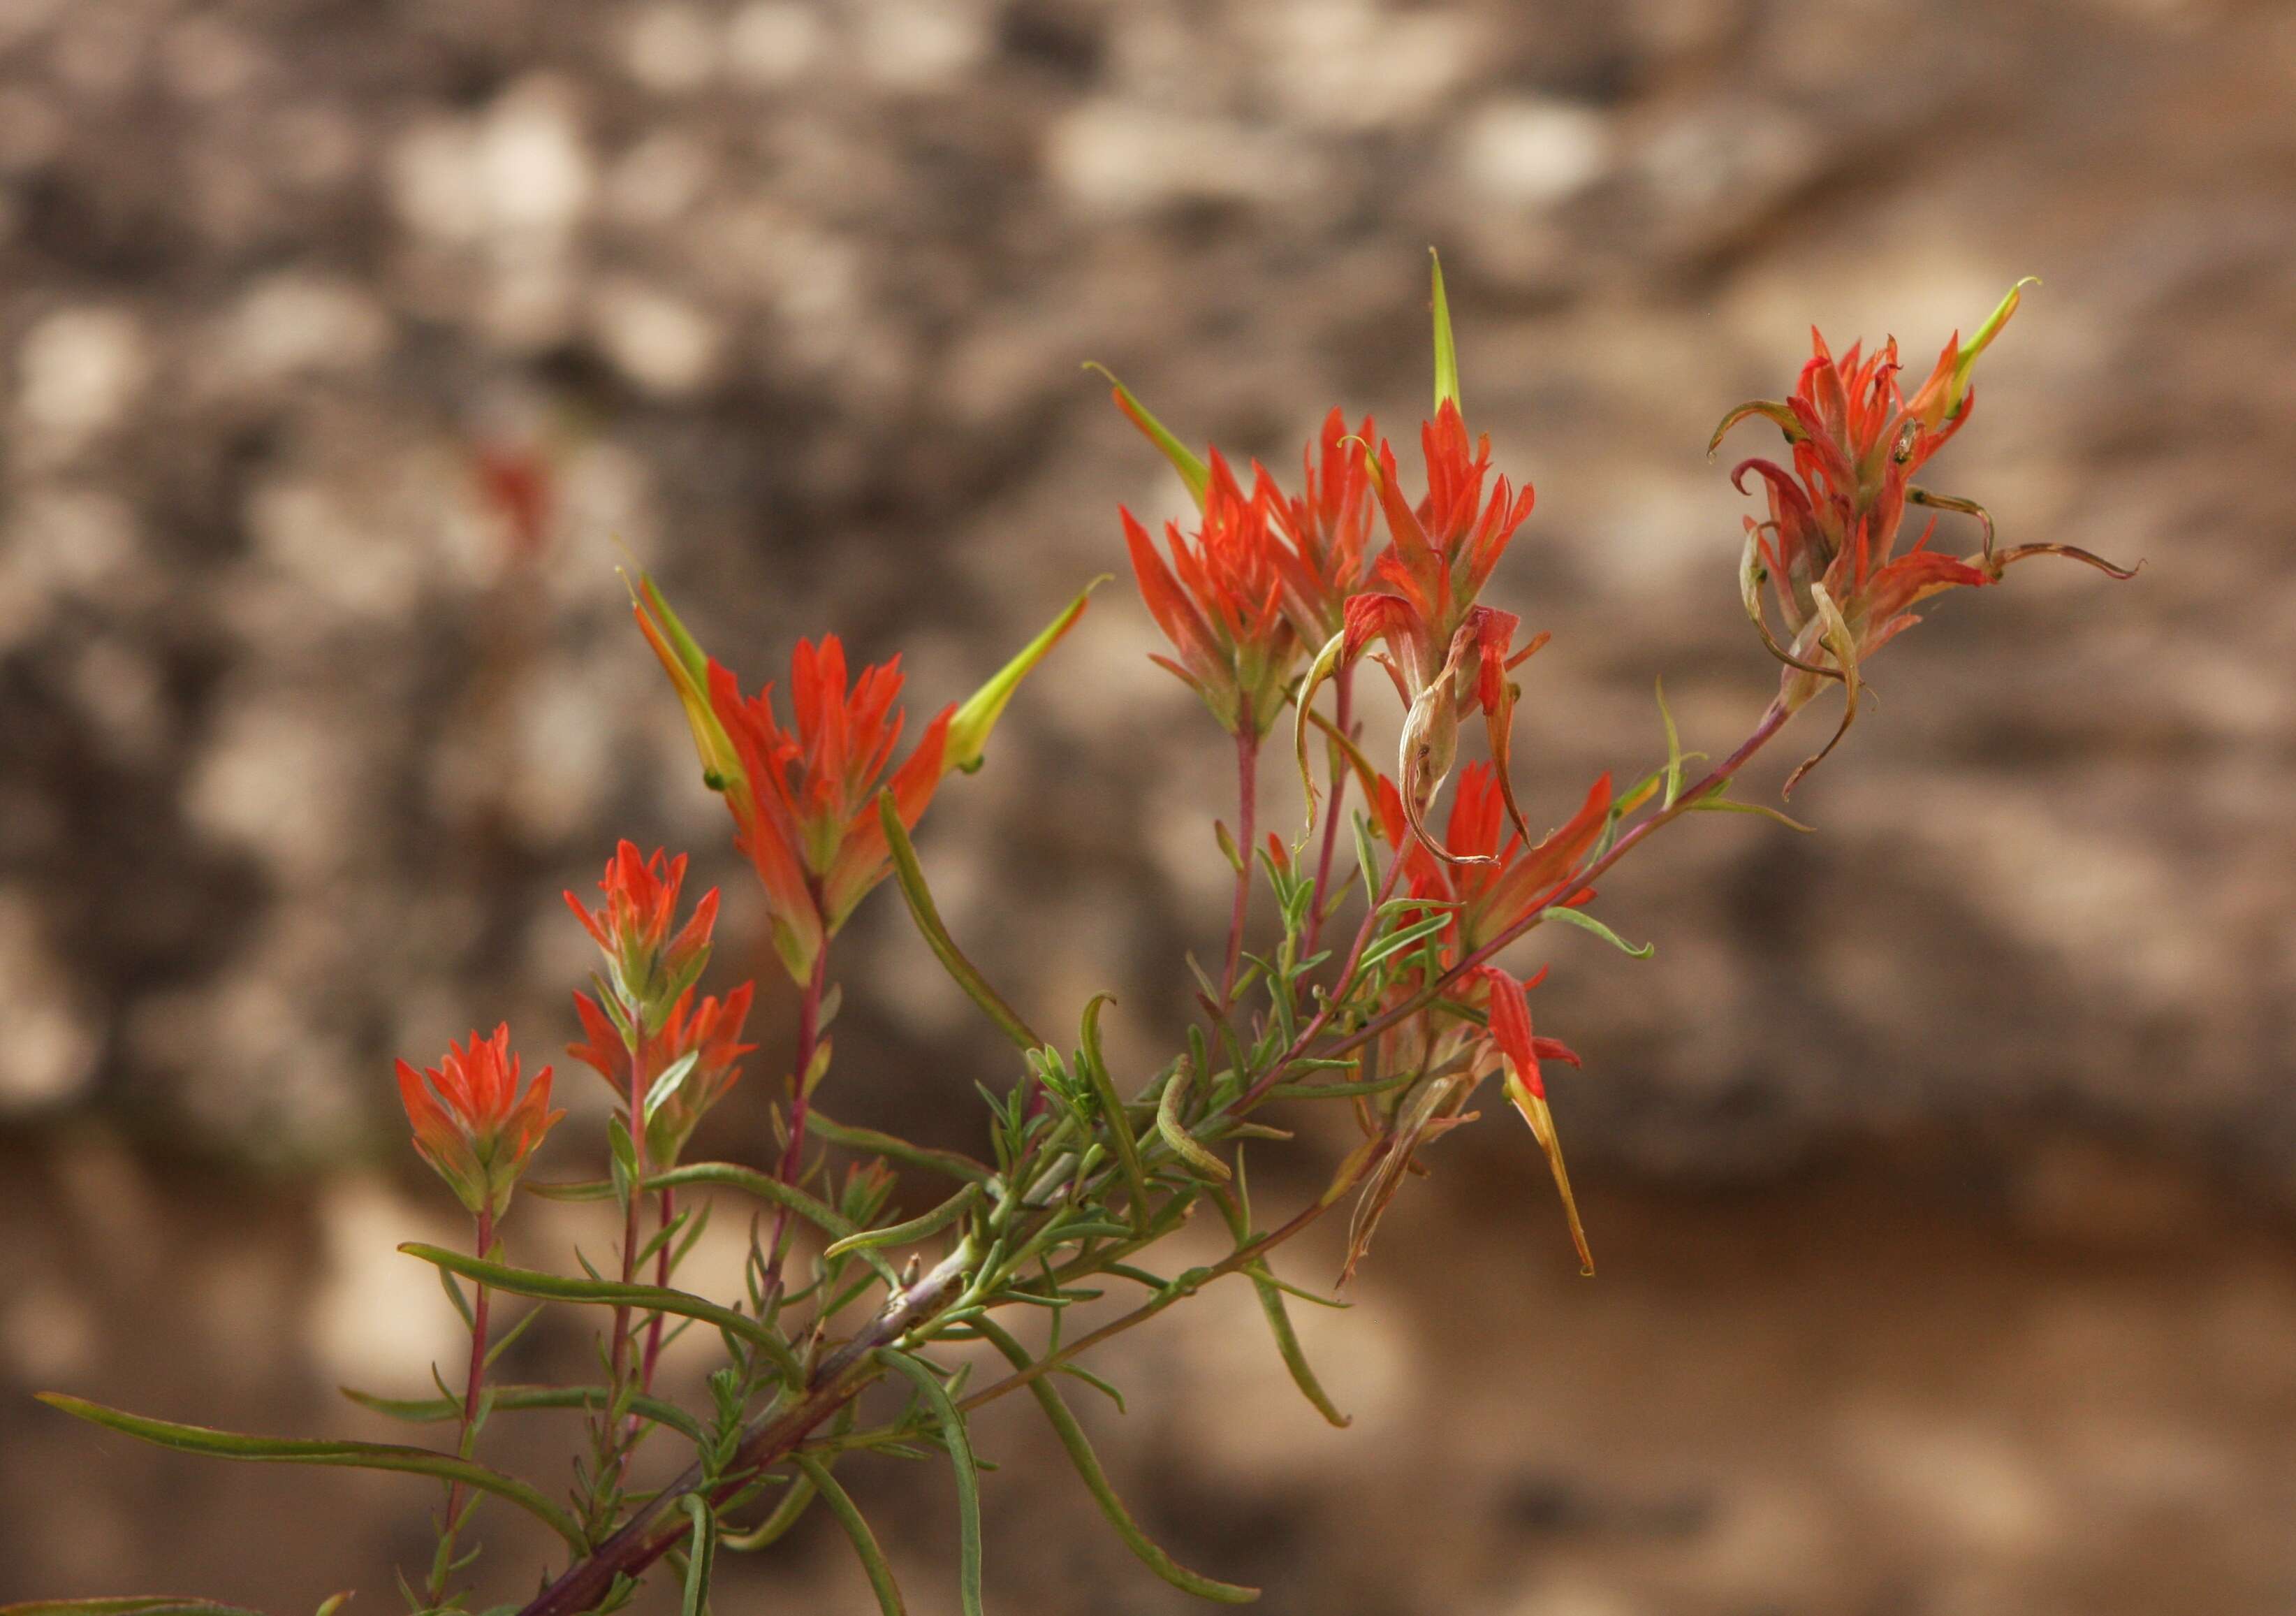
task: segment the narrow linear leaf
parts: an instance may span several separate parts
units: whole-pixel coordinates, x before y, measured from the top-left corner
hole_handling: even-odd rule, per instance
[[[0,1616],[260,1616],[260,1612],[195,1596],[142,1595],[35,1601],[0,1605]]]
[[[803,1483],[819,1494],[844,1529],[868,1578],[883,1616],[905,1616],[906,1607],[890,1566],[865,1517],[822,1461],[800,1450],[791,1456],[804,1474]]]
[[[564,1202],[587,1202],[613,1199],[615,1189],[611,1180],[600,1179],[560,1183],[521,1182],[521,1190],[550,1201]]]
[[[566,1540],[578,1556],[587,1550],[578,1522],[529,1484],[476,1463],[425,1448],[365,1442],[256,1437],[142,1416],[61,1393],[41,1393],[38,1399],[66,1414],[161,1447],[239,1461],[367,1469],[423,1474],[493,1494],[524,1508]]]
[[[849,1149],[873,1153],[964,1180],[984,1183],[995,1175],[993,1169],[959,1153],[915,1145],[897,1136],[873,1129],[834,1121],[816,1106],[808,1112],[808,1130]]]
[[[696,1295],[676,1289],[606,1280],[580,1280],[501,1264],[417,1243],[408,1243],[397,1248],[402,1252],[505,1292],[542,1300],[628,1308],[701,1320],[758,1347],[793,1383],[803,1380],[801,1369],[784,1339],[745,1316]]]
[[[879,816],[894,865],[897,881],[916,927],[941,964],[986,1015],[1025,1053],[1046,1046],[955,945],[939,915],[890,788],[878,795]]]
[[[647,1179],[647,1187],[656,1189],[702,1185],[734,1188],[785,1208],[808,1221],[835,1241],[859,1232],[853,1223],[820,1200],[765,1172],[728,1163],[705,1162],[681,1167]],[[898,1275],[881,1255],[865,1250],[863,1258],[887,1284],[898,1284]]]
[[[792,1529],[819,1495],[816,1485],[809,1474],[801,1474],[790,1487],[775,1508],[758,1525],[743,1533],[721,1533],[718,1545],[722,1549],[745,1553],[758,1550],[775,1543]]]
[[[1606,924],[1580,910],[1555,905],[1543,911],[1542,919],[1562,922],[1594,934],[1630,956],[1637,959],[1649,958],[1655,951],[1655,943],[1646,943],[1638,947],[1628,944]]]
[[[559,1386],[512,1384],[488,1388],[489,1405],[496,1412],[597,1407],[604,1405],[610,1394],[604,1386]],[[459,1420],[463,1410],[459,1399],[446,1397],[412,1399],[386,1399],[348,1387],[338,1388],[341,1394],[359,1406],[383,1415],[412,1423],[439,1423]],[[698,1421],[676,1405],[642,1394],[630,1397],[627,1405],[632,1413],[676,1431],[698,1445],[707,1442],[706,1433]]]
[[[1082,1428],[1046,1375],[1038,1375],[1028,1386],[1105,1518],[1130,1551],[1163,1580],[1195,1596],[1226,1604],[1248,1604],[1259,1596],[1259,1588],[1219,1581],[1182,1566],[1142,1530],[1113,1488]],[[979,1323],[982,1333],[1020,1373],[1034,1367],[1030,1356],[1009,1333],[985,1318]]]
[[[1181,1095],[1187,1087],[1191,1064],[1185,1058],[1164,1085],[1159,1099],[1156,1121],[1159,1132],[1174,1153],[1204,1177],[1223,1183],[1231,1177],[1230,1169],[1192,1137],[1180,1119],[1178,1107]]]
[[[1700,798],[1690,805],[1691,811],[1750,814],[1767,818],[1790,830],[1802,833],[1815,833],[1815,827],[1800,822],[1766,804],[1737,800],[1717,794]]]
[[[965,1214],[980,1198],[982,1190],[978,1184],[968,1184],[947,1200],[918,1217],[898,1224],[873,1229],[862,1230],[837,1240],[823,1251],[823,1259],[833,1259],[845,1253],[910,1243],[936,1233]]]
[[[1087,1005],[1081,1023],[1082,1064],[1107,1123],[1107,1133],[1131,1198],[1135,1229],[1144,1228],[1150,1210],[1150,1192],[1126,1107],[1118,1094],[1103,1053],[1098,1023],[1100,1010],[1110,996],[1097,993]]]
[[[679,1502],[691,1524],[680,1616],[703,1616],[708,1609],[710,1583],[718,1537],[716,1516],[708,1503],[697,1494],[686,1493]]]
[[[1679,796],[1682,783],[1683,755],[1677,725],[1664,695],[1662,677],[1656,682],[1656,696],[1667,738],[1668,756],[1664,776],[1665,787],[1661,808],[1671,808]]]
[[[978,1468],[966,1432],[964,1419],[938,1376],[923,1362],[891,1348],[877,1349],[879,1359],[911,1381],[937,1420],[952,1462],[957,1494],[960,1539],[958,1572],[960,1602],[964,1616],[983,1616],[981,1591],[981,1538]]]
[[[1331,1425],[1343,1429],[1352,1424],[1352,1416],[1341,1411],[1322,1386],[1305,1354],[1284,1305],[1283,1290],[1264,1263],[1252,1263],[1243,1270],[1251,1280],[1283,1361],[1300,1392]]]

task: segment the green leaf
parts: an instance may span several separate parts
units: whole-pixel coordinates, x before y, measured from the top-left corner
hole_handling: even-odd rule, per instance
[[[1590,932],[1632,957],[1639,959],[1650,957],[1655,951],[1654,943],[1645,943],[1638,947],[1625,941],[1607,925],[1581,910],[1556,905],[1543,910],[1542,919],[1562,922]]]
[[[1105,366],[1095,362],[1087,362],[1084,368],[1097,372],[1112,385],[1119,407],[1162,454],[1185,483],[1200,513],[1205,507],[1210,473],[1207,464],[1176,437]]]
[[[868,1578],[883,1616],[904,1616],[906,1606],[889,1563],[861,1512],[820,1459],[800,1449],[791,1456],[805,1475],[803,1483],[819,1494],[844,1529]]]
[[[32,1601],[0,1606],[0,1616],[260,1616],[260,1612],[195,1596],[147,1595]]]
[[[869,1153],[964,1180],[983,1183],[994,1176],[994,1169],[957,1152],[920,1146],[878,1130],[834,1121],[816,1106],[808,1112],[808,1130],[849,1149]]]
[[[943,768],[972,774],[980,767],[988,738],[1021,682],[1085,613],[1092,592],[1113,575],[1102,574],[1087,584],[1056,618],[1013,659],[957,709],[946,731]]]
[[[938,1376],[922,1361],[891,1348],[878,1348],[877,1358],[911,1381],[938,1422],[952,1463],[957,1495],[959,1523],[959,1595],[964,1616],[982,1616],[981,1585],[981,1544],[978,1469],[968,1439],[964,1419]]]
[[[1028,1386],[1105,1518],[1131,1552],[1163,1580],[1193,1595],[1219,1603],[1243,1604],[1259,1598],[1259,1589],[1216,1580],[1181,1565],[1142,1530],[1113,1488],[1078,1422],[1060,1397],[1049,1375],[1038,1375]],[[978,1327],[1020,1373],[1033,1368],[1033,1359],[1013,1337],[992,1321],[981,1319]]]
[[[1162,1087],[1159,1101],[1155,1125],[1168,1146],[1203,1177],[1223,1183],[1231,1177],[1230,1169],[1192,1137],[1181,1120],[1178,1108],[1182,1094],[1189,1086],[1193,1064],[1184,1056]]]
[[[691,1523],[686,1568],[682,1594],[680,1616],[706,1616],[718,1536],[716,1517],[708,1502],[694,1493],[686,1493],[678,1503]]]
[[[956,946],[938,911],[890,790],[880,792],[878,808],[898,881],[916,927],[947,972],[984,1013],[1025,1054],[1046,1046],[995,990]]]
[[[1677,728],[1664,695],[1662,677],[1656,682],[1656,695],[1665,730],[1668,750],[1662,808],[1671,808],[1679,796],[1682,783],[1683,756]]]
[[[616,1188],[611,1179],[553,1183],[523,1182],[521,1186],[523,1191],[549,1201],[563,1202],[587,1202],[613,1199]]]
[[[604,1386],[562,1386],[512,1384],[488,1388],[486,1395],[493,1410],[512,1412],[567,1408],[589,1408],[605,1406],[610,1394]],[[373,1412],[410,1423],[438,1423],[459,1420],[463,1411],[461,1400],[447,1397],[402,1399],[384,1398],[348,1387],[338,1387],[342,1396]],[[641,1394],[627,1399],[629,1411],[677,1431],[699,1446],[706,1443],[707,1434],[694,1418],[675,1404]]]
[[[1434,397],[1437,412],[1446,401],[1456,404],[1460,401],[1460,386],[1455,340],[1439,254],[1431,247],[1435,365]]]
[[[833,1259],[848,1252],[909,1243],[936,1233],[965,1214],[979,1199],[982,1191],[979,1184],[968,1184],[947,1201],[914,1218],[893,1226],[859,1231],[833,1242],[823,1251],[824,1259]]]
[[[647,1088],[644,1109],[644,1121],[651,1123],[662,1105],[674,1097],[677,1090],[699,1066],[702,1051],[698,1047],[689,1051],[655,1078]]]
[[[728,1163],[707,1162],[681,1166],[647,1180],[648,1187],[657,1189],[703,1185],[734,1188],[784,1207],[836,1240],[858,1233],[856,1225],[820,1200],[764,1172]],[[890,1284],[898,1284],[898,1274],[882,1257],[865,1249],[861,1255],[881,1279]]]
[[[1715,811],[1756,815],[1773,821],[1788,829],[1800,833],[1815,833],[1815,827],[1800,822],[1767,805],[1728,799],[1718,792],[1700,798],[1689,805],[1691,811],[1711,812]]]
[[[1447,909],[1392,932],[1366,950],[1358,964],[1358,972],[1367,971],[1388,958],[1405,952],[1439,932],[1449,923],[1451,917]]]
[[[1081,1019],[1081,1062],[1105,1120],[1108,1141],[1116,1156],[1133,1204],[1132,1222],[1136,1230],[1144,1229],[1150,1210],[1150,1191],[1126,1107],[1117,1093],[1102,1050],[1098,1022],[1101,1007],[1111,1000],[1107,994],[1097,994],[1090,1000]]]
[[[498,1496],[526,1510],[563,1537],[578,1556],[587,1551],[580,1526],[571,1516],[529,1484],[473,1462],[425,1448],[365,1442],[256,1437],[142,1416],[60,1393],[41,1393],[38,1399],[69,1415],[161,1447],[234,1460],[401,1472],[427,1475]]]
[[[803,1382],[803,1372],[782,1336],[743,1315],[692,1293],[670,1288],[605,1280],[578,1279],[521,1268],[417,1243],[399,1245],[400,1251],[507,1292],[542,1300],[626,1308],[698,1319],[760,1348],[793,1384]]]
[[[745,1533],[720,1533],[719,1547],[738,1552],[751,1552],[767,1546],[781,1538],[795,1525],[819,1494],[810,1476],[802,1475],[791,1483],[780,1502],[763,1522]]]

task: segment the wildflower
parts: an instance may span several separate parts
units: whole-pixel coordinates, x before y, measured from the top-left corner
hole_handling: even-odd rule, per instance
[[[827,939],[889,870],[889,854],[873,801],[904,722],[893,703],[903,684],[897,657],[849,682],[842,645],[834,636],[800,644],[791,663],[792,729],[783,730],[774,714],[770,683],[753,698],[742,697],[736,676],[701,651],[648,578],[634,589],[634,615],[680,697],[709,787],[724,795],[735,821],[737,846],[750,858],[764,886],[775,951],[797,981],[808,982]],[[914,827],[944,772],[977,770],[993,729],[1021,682],[1082,616],[1095,579],[1044,630],[965,701],[938,713],[889,783],[904,824]]]
[[[662,849],[644,857],[634,843],[622,840],[598,884],[605,900],[593,911],[570,890],[562,896],[606,958],[613,997],[627,1013],[656,1026],[706,966],[720,898],[715,888],[703,896],[685,926],[673,937],[669,934],[688,861],[683,853],[670,859]]]
[[[545,1066],[521,1092],[521,1062],[510,1050],[506,1023],[485,1039],[473,1030],[465,1046],[451,1044],[439,1068],[419,1070],[403,1059],[397,1062],[397,1078],[416,1148],[473,1214],[496,1220],[504,1213],[529,1156],[564,1112],[548,1111],[552,1069]]]
[[[849,678],[844,651],[836,636],[800,641],[792,659],[789,696],[793,723],[784,729],[774,709],[772,685],[745,698],[733,672],[713,660],[707,666],[711,710],[738,759],[739,772],[724,783],[740,849],[750,858],[765,888],[775,948],[794,978],[809,981],[818,953],[859,901],[889,872],[889,850],[875,805],[881,780],[891,790],[902,824],[914,827],[941,779],[954,704],[931,718],[906,759],[886,777],[906,718],[895,703],[904,683],[898,656]]]
[[[1265,469],[1254,464],[1255,493],[1265,502],[1275,530],[1271,554],[1283,583],[1283,608],[1304,644],[1320,645],[1344,627],[1345,603],[1368,578],[1372,560],[1368,541],[1371,508],[1370,477],[1362,446],[1375,440],[1375,422],[1367,415],[1355,433],[1349,434],[1344,414],[1335,406],[1324,420],[1317,444],[1302,452],[1303,491],[1298,497],[1283,495]]]
[[[645,1069],[650,1077],[644,1098],[646,1161],[658,1170],[673,1165],[702,1115],[727,1092],[740,1075],[737,1062],[756,1047],[740,1041],[753,997],[753,984],[744,983],[721,999],[709,996],[695,1005],[692,988],[680,995],[658,1031],[645,1041]],[[595,1069],[627,1105],[630,1099],[633,1061],[621,1029],[605,1009],[587,995],[576,992],[575,1004],[587,1042],[569,1046],[568,1054]]]
[[[1521,619],[1477,599],[1509,542],[1533,509],[1535,491],[1527,484],[1518,492],[1504,475],[1492,481],[1488,436],[1469,437],[1459,401],[1456,350],[1439,265],[1434,274],[1436,413],[1421,431],[1428,492],[1415,506],[1402,494],[1394,448],[1383,439],[1369,463],[1367,480],[1378,498],[1390,543],[1374,570],[1384,590],[1355,595],[1346,602],[1341,632],[1326,641],[1301,686],[1297,743],[1311,815],[1316,792],[1307,766],[1308,710],[1320,680],[1380,644],[1380,656],[1406,708],[1398,766],[1406,816],[1422,845],[1439,857],[1450,856],[1424,825],[1424,816],[1456,759],[1458,724],[1480,711],[1484,717],[1502,804],[1520,836],[1530,839],[1509,775],[1514,688],[1506,676],[1546,643],[1542,633],[1518,652],[1513,644]]]
[[[1287,681],[1300,652],[1300,640],[1284,609],[1284,578],[1279,568],[1266,488],[1246,497],[1222,456],[1211,455],[1200,526],[1191,543],[1176,524],[1168,524],[1168,566],[1146,531],[1128,509],[1119,512],[1143,599],[1180,659],[1152,658],[1197,691],[1227,731],[1254,740],[1267,733],[1288,698]]]
[[[1920,488],[1911,479],[1966,423],[1974,397],[1968,380],[1974,363],[2016,310],[2023,283],[2019,283],[1966,344],[1955,333],[1912,401],[1902,398],[1894,339],[1867,356],[1855,344],[1838,361],[1813,328],[1813,353],[1789,399],[1742,404],[1722,418],[1709,453],[1738,422],[1759,414],[1777,425],[1792,449],[1792,470],[1768,459],[1751,458],[1734,467],[1732,480],[1742,493],[1749,472],[1765,480],[1768,520],[1744,519],[1747,538],[1741,566],[1742,598],[1767,647],[1784,666],[1783,697],[1791,710],[1807,702],[1828,678],[1843,684],[1847,701],[1841,723],[1824,748],[1796,770],[1786,790],[1833,750],[1857,716],[1863,660],[1919,619],[1911,607],[1944,589],[1997,584],[2011,563],[2038,554],[2063,554],[2123,579],[2132,573],[2070,545],[2034,544],[1997,551],[1991,518],[1974,503]],[[1929,550],[1935,517],[1908,549],[1898,551],[1899,531],[1907,504],[1969,513],[1981,523],[1981,552],[1967,559]],[[1772,630],[1760,592],[1769,582],[1789,632],[1784,644]]]

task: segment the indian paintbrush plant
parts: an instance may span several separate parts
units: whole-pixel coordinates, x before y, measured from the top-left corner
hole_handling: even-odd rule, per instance
[[[474,1513],[513,1508],[545,1524],[563,1546],[533,1597],[487,1616],[561,1616],[619,1608],[659,1569],[700,1616],[720,1555],[767,1549],[816,1504],[847,1533],[885,1611],[903,1608],[890,1561],[839,1475],[881,1455],[945,1456],[960,1505],[959,1602],[981,1610],[980,1483],[969,1415],[1017,1391],[1036,1401],[1103,1513],[1149,1571],[1209,1601],[1244,1603],[1257,1592],[1177,1564],[1126,1510],[1070,1408],[1093,1347],[1233,1275],[1254,1288],[1283,1365],[1324,1418],[1346,1423],[1305,1358],[1287,1310],[1305,1292],[1275,1267],[1287,1241],[1346,1208],[1345,1284],[1404,1182],[1493,1078],[1545,1155],[1581,1267],[1594,1269],[1546,1093],[1547,1074],[1579,1057],[1547,1035],[1505,951],[1538,926],[1562,923],[1628,947],[1590,909],[1598,882],[1648,836],[1693,812],[1778,812],[1730,795],[1740,769],[1831,684],[1844,696],[1830,752],[1858,713],[1866,665],[1940,590],[1997,585],[2016,561],[2056,553],[2128,574],[2064,546],[1998,546],[1982,508],[1913,480],[1971,417],[1972,365],[2018,307],[2014,289],[1968,342],[1954,338],[1909,399],[1893,344],[1835,358],[1820,339],[1791,397],[1729,410],[1714,439],[1758,416],[1784,435],[1788,460],[1747,459],[1767,507],[1746,517],[1741,592],[1781,685],[1737,748],[1694,779],[1660,692],[1664,758],[1631,785],[1595,779],[1559,828],[1534,830],[1509,773],[1519,669],[1544,640],[1481,598],[1534,497],[1494,471],[1488,439],[1469,431],[1439,267],[1434,280],[1435,391],[1414,480],[1374,422],[1331,412],[1292,490],[1267,468],[1190,449],[1119,383],[1114,398],[1185,484],[1197,514],[1157,539],[1127,511],[1119,524],[1145,606],[1173,650],[1157,660],[1200,694],[1237,762],[1230,927],[1184,1046],[1153,1070],[1118,1070],[1103,1052],[1097,996],[1064,1041],[1036,1031],[969,960],[940,917],[912,837],[947,775],[973,771],[1016,688],[1084,614],[1084,594],[979,692],[910,726],[898,660],[854,670],[836,636],[797,644],[784,689],[758,688],[701,650],[650,578],[633,602],[760,889],[771,943],[798,1005],[795,1048],[763,1055],[742,1038],[752,984],[706,991],[719,894],[685,899],[686,858],[619,845],[592,899],[567,898],[599,953],[570,1054],[610,1086],[614,1105],[593,1181],[530,1183],[529,1157],[555,1123],[548,1067],[524,1078],[506,1027],[397,1073],[415,1147],[471,1216],[468,1246],[401,1248],[436,1270],[469,1330],[470,1355],[424,1399],[354,1398],[433,1439],[400,1444],[246,1437],[49,1396],[67,1414],[161,1445],[222,1457],[405,1471],[445,1483],[433,1556],[399,1580],[411,1611],[464,1609]],[[938,960],[1014,1048],[1014,1082],[987,1098],[978,1156],[922,1147],[829,1114],[840,931],[889,876]],[[1268,1120],[1316,1103],[1341,1109],[1358,1139],[1314,1200],[1271,1211],[1249,1193],[1246,1153],[1291,1136]],[[511,1265],[498,1235],[523,1194],[600,1203],[619,1232],[615,1261],[557,1274]],[[686,1161],[694,1127],[749,1062],[777,1078],[776,1138],[741,1161]],[[548,1308],[596,1318],[596,1374],[575,1384],[514,1384],[495,1373],[505,1349]],[[493,1423],[554,1408],[584,1417],[570,1489],[513,1477],[484,1459]],[[749,1255],[738,1294],[707,1297],[678,1282],[712,1209],[750,1212]],[[1287,727],[1309,808],[1297,831],[1263,825],[1254,790],[1262,747]],[[657,1374],[668,1341],[699,1325],[722,1350],[701,1407],[668,1401]],[[1168,1273],[1160,1243],[1208,1205],[1233,1242],[1218,1260]],[[1908,507],[1962,514],[1980,529],[1974,555],[1901,542]],[[1363,700],[1375,693],[1400,713],[1400,752],[1385,767],[1361,747]],[[201,1600],[147,1599],[12,1607],[134,1616],[229,1609]],[[1458,767],[1462,727],[1480,718],[1487,757]],[[984,1344],[1004,1373],[976,1377],[962,1343]],[[1078,1312],[1111,1292],[1131,1304]]]

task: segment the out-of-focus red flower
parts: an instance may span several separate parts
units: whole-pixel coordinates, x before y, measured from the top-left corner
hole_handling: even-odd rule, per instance
[[[1127,508],[1119,511],[1136,579],[1150,612],[1178,654],[1177,661],[1159,655],[1153,659],[1197,691],[1225,729],[1258,738],[1270,729],[1287,699],[1286,682],[1300,653],[1300,639],[1285,610],[1285,579],[1270,518],[1270,488],[1245,496],[1226,461],[1215,450],[1210,459],[1200,527],[1191,540],[1176,523],[1168,524],[1168,565],[1143,526]]]
[[[710,996],[695,1003],[692,988],[680,996],[658,1032],[645,1039],[646,1092],[644,1100],[647,1163],[657,1169],[673,1165],[701,1118],[739,1078],[739,1059],[757,1047],[740,1041],[753,997],[753,984],[743,983],[721,999]],[[590,996],[577,991],[573,998],[587,1042],[569,1046],[568,1054],[593,1067],[627,1103],[632,1088],[632,1062],[627,1042],[615,1019]]]
[[[1737,422],[1759,414],[1778,426],[1792,450],[1792,468],[1761,457],[1742,461],[1732,472],[1737,488],[1751,472],[1766,482],[1768,519],[1746,518],[1741,584],[1745,607],[1770,652],[1785,664],[1784,698],[1792,708],[1804,704],[1828,678],[1844,684],[1845,717],[1827,747],[1794,773],[1796,781],[1846,734],[1857,711],[1861,661],[1919,619],[1910,608],[1947,588],[1997,584],[2011,563],[2038,554],[2063,554],[2123,579],[2132,574],[2082,549],[2051,543],[1996,549],[1991,519],[1974,503],[1920,488],[1911,479],[1967,422],[1974,396],[1968,381],[1975,361],[2017,309],[2021,282],[1966,344],[1956,333],[1911,402],[1902,397],[1894,339],[1867,356],[1855,344],[1837,360],[1814,329],[1812,355],[1787,400],[1754,400],[1729,411],[1713,435],[1715,447]],[[1899,551],[1900,529],[1907,504],[1956,511],[1976,517],[1983,535],[1980,554],[1965,559],[1929,550],[1935,518],[1908,548]],[[1769,624],[1760,589],[1767,582],[1789,631],[1782,643]]]
[[[669,857],[663,849],[644,857],[635,844],[623,839],[608,862],[599,885],[605,900],[593,910],[572,890],[564,892],[565,900],[605,956],[616,999],[655,1025],[698,977],[707,962],[720,896],[715,888],[702,897],[686,923],[673,937],[670,932],[687,865],[686,855]]]
[[[521,1062],[510,1050],[506,1023],[484,1039],[474,1030],[464,1046],[451,1044],[439,1068],[419,1070],[403,1059],[396,1063],[397,1079],[417,1150],[472,1213],[496,1219],[504,1216],[528,1158],[563,1112],[548,1110],[552,1070],[545,1066],[521,1090]]]
[[[890,854],[875,802],[882,780],[890,787],[902,824],[914,827],[941,779],[954,704],[931,718],[908,757],[886,776],[905,721],[896,701],[904,683],[898,656],[849,679],[841,642],[831,635],[817,643],[800,640],[792,659],[789,698],[794,723],[785,729],[774,711],[770,683],[751,698],[742,695],[736,676],[712,659],[707,667],[709,706],[738,762],[738,774],[722,784],[735,819],[737,845],[751,860],[765,888],[776,951],[797,980],[809,980],[816,957],[862,898],[890,872]]]
[[[554,500],[551,468],[543,452],[536,447],[494,442],[480,445],[472,453],[473,468],[482,501],[501,522],[513,562],[529,562],[539,558],[546,545],[554,515]]]
[[[1343,628],[1346,600],[1360,589],[1369,576],[1373,558],[1369,545],[1372,496],[1364,446],[1375,440],[1375,423],[1368,415],[1351,435],[1341,410],[1334,407],[1324,420],[1318,443],[1302,452],[1302,493],[1295,497],[1283,494],[1266,470],[1255,464],[1255,492],[1264,502],[1274,523],[1275,540],[1271,554],[1282,581],[1283,608],[1304,644],[1319,646]]]

